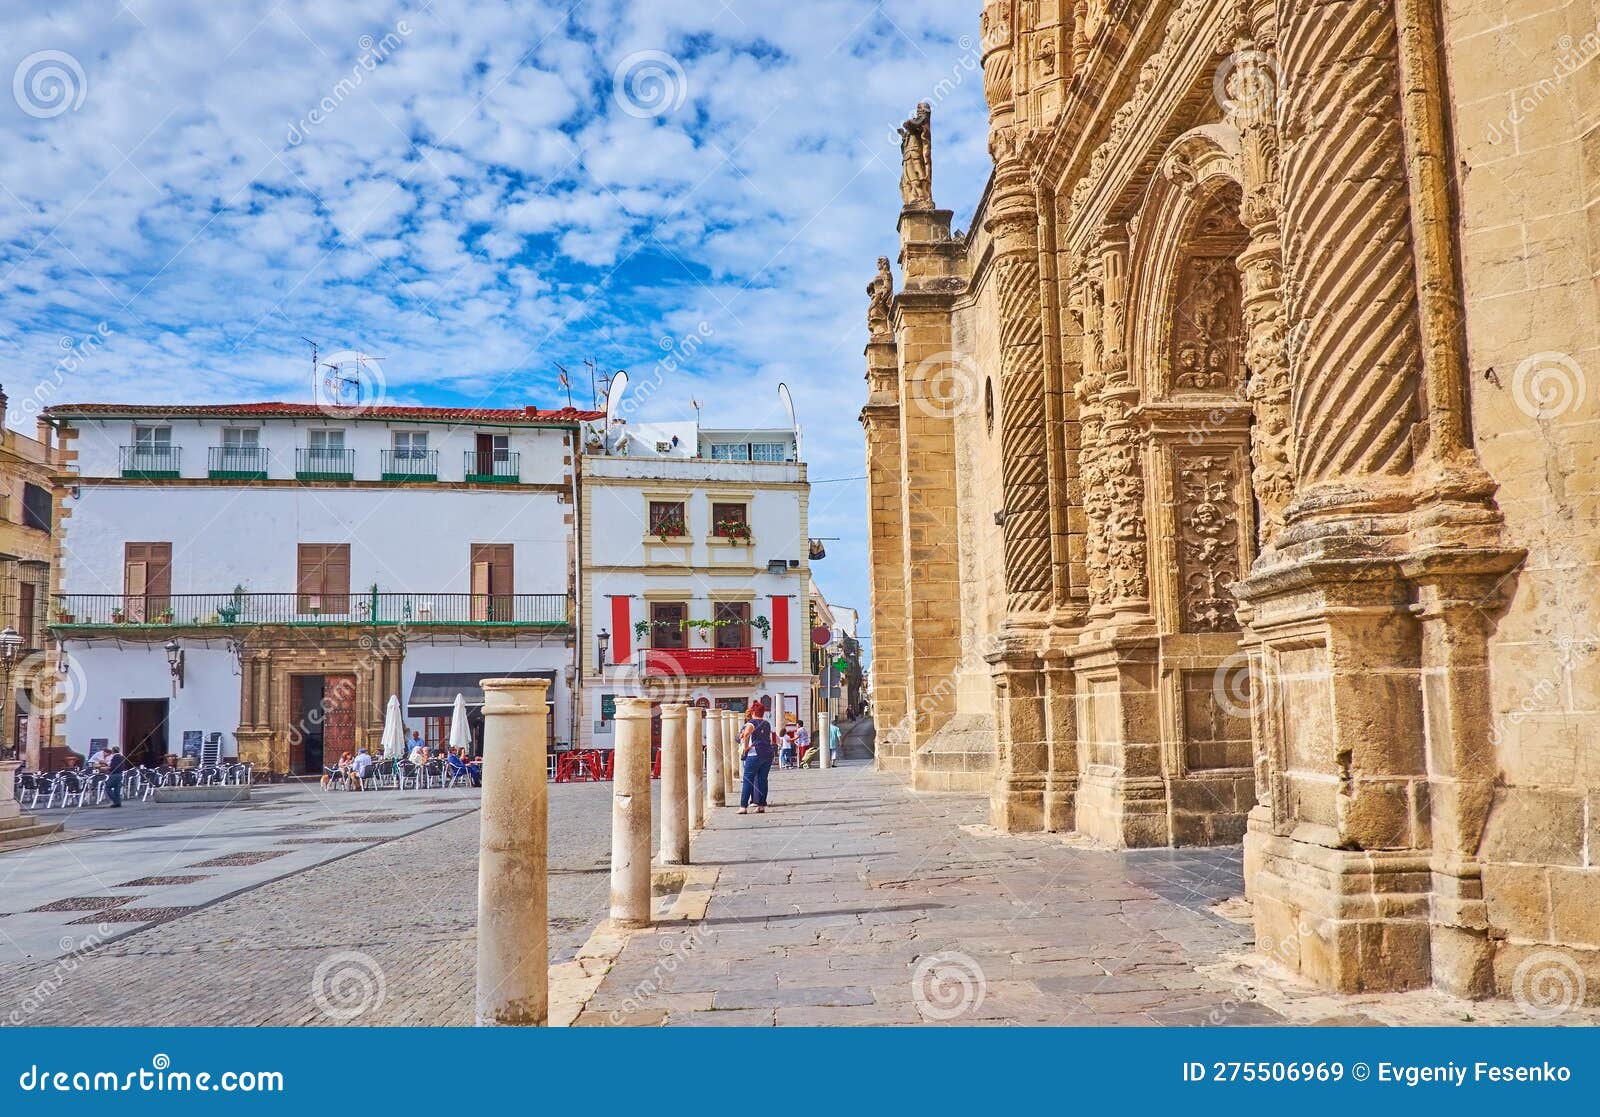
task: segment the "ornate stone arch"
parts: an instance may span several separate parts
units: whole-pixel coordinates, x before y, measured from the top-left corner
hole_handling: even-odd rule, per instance
[[[1187,390],[1235,396],[1243,386],[1242,289],[1237,259],[1248,243],[1248,235],[1238,217],[1241,201],[1239,133],[1227,124],[1210,124],[1187,131],[1171,144],[1160,160],[1161,174],[1153,183],[1141,216],[1132,273],[1129,304],[1140,309],[1132,323],[1129,346],[1139,378],[1143,401],[1164,401]],[[1208,343],[1206,319],[1220,297],[1230,330],[1239,339],[1229,338],[1230,351],[1201,354],[1198,366],[1180,369],[1181,357]]]

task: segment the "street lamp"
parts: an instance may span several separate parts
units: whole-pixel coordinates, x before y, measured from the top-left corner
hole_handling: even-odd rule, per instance
[[[164,646],[171,676],[173,681],[175,695],[177,689],[182,687],[184,679],[184,654],[183,650],[175,638],[168,640]]]
[[[603,629],[596,634],[597,650],[597,672],[602,673],[604,672],[610,640],[610,635],[607,630]]]
[[[0,668],[3,672],[4,683],[0,693],[0,744],[5,740],[4,724],[5,708],[5,701],[11,690],[11,678],[17,655],[23,646],[23,639],[9,624],[0,634]],[[16,743],[12,743],[9,750],[11,760],[18,757],[18,747]]]

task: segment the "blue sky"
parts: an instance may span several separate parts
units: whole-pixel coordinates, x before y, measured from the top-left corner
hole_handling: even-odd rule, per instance
[[[711,0],[390,4],[381,2],[55,2],[5,16],[1,75],[12,74],[12,97],[0,97],[0,346],[13,426],[32,431],[32,402],[190,402],[312,398],[306,336],[330,351],[357,348],[384,355],[385,402],[507,406],[564,404],[554,365],[578,369],[585,358],[644,377],[679,338],[704,339],[640,418],[689,418],[696,397],[709,424],[782,424],[775,385],[794,391],[814,481],[860,476],[866,286],[878,255],[895,256],[898,155],[893,129],[921,99],[935,100],[935,197],[964,223],[987,173],[975,0],[726,2]],[[830,598],[866,610],[863,483],[819,484],[812,497],[813,535],[842,537],[816,572]]]

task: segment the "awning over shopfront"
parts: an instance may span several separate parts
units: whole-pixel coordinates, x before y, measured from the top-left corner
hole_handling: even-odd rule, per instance
[[[481,709],[484,699],[481,683],[483,679],[504,678],[544,678],[554,686],[555,670],[540,671],[498,671],[463,673],[419,673],[415,675],[407,706],[407,717],[446,717],[451,714],[456,694],[461,694],[470,712]]]

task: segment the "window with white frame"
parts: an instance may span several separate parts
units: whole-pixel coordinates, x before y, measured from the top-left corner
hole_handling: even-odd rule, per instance
[[[222,429],[222,445],[226,448],[253,449],[259,446],[259,438],[260,432],[258,428],[248,428],[228,427]]]
[[[749,448],[746,444],[738,443],[711,443],[710,448],[710,456],[712,460],[733,461],[740,461],[749,460]]]
[[[139,425],[134,427],[134,444],[137,449],[158,454],[171,447],[171,428],[166,426]]]
[[[750,459],[754,461],[771,462],[781,462],[785,460],[785,444],[781,443],[769,442],[765,443],[752,443],[750,447]]]
[[[426,458],[428,449],[428,432],[419,432],[397,431],[392,434],[395,459],[411,460]]]

